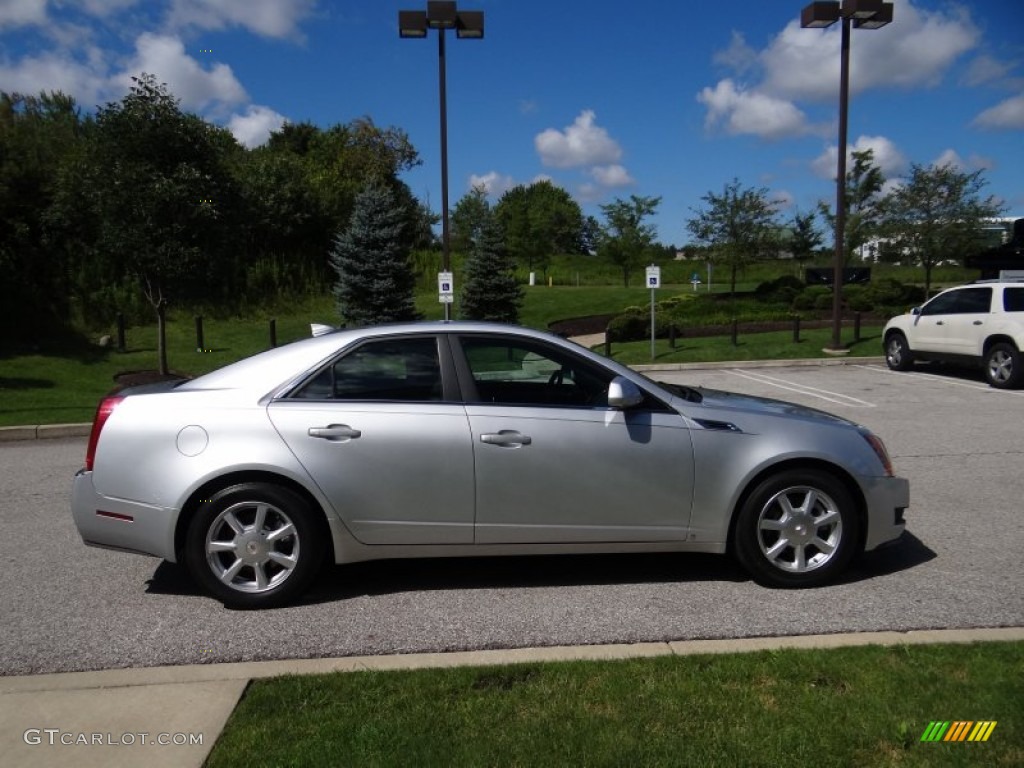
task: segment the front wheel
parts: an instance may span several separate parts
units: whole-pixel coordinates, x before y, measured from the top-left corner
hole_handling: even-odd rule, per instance
[[[886,363],[891,370],[898,371],[909,371],[913,366],[913,355],[907,343],[905,336],[901,333],[893,333],[886,341]]]
[[[300,595],[320,568],[324,554],[324,539],[318,529],[316,518],[306,501],[288,489],[267,483],[244,483],[222,489],[200,507],[189,526],[184,556],[186,566],[196,581],[226,604],[238,607],[259,608],[281,605]]]
[[[853,556],[859,536],[859,522],[854,502],[846,487],[826,474],[816,470],[790,470],[763,480],[749,495],[740,509],[735,528],[735,551],[738,560],[759,584],[774,587],[804,587],[820,585],[844,570]]]
[[[984,368],[987,381],[993,388],[1006,389],[1014,388],[1020,385],[1023,374],[1021,368],[1020,353],[1013,345],[1001,342],[993,345],[986,354]]]

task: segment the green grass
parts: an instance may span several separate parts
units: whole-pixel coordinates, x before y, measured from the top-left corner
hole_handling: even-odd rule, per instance
[[[545,766],[549,765],[642,766],[1016,766],[1024,764],[1024,727],[1020,718],[1024,696],[1024,642],[963,645],[868,647],[831,650],[786,650],[716,656],[666,657],[607,662],[574,662],[392,672],[360,672],[254,681],[230,719],[207,763],[209,767],[244,765],[307,766]],[[931,720],[994,720],[998,722],[987,743],[921,743],[921,735]]]
[[[651,359],[650,340],[611,344],[612,359],[627,364],[661,364],[730,361],[827,358],[824,347],[831,344],[832,328],[812,330],[801,330],[799,343],[794,343],[791,330],[778,332],[738,334],[737,345],[733,345],[729,336],[677,339],[676,348],[672,350],[667,339],[656,339],[655,358]],[[853,328],[844,323],[842,341],[849,349],[849,357],[882,355],[881,326],[862,326],[860,342],[853,342]],[[593,347],[599,353],[604,353],[604,345]]]

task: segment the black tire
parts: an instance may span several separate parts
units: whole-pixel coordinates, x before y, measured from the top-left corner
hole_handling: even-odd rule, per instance
[[[984,368],[986,378],[991,387],[1002,389],[1009,389],[1016,388],[1020,385],[1024,371],[1021,364],[1020,353],[1012,344],[1001,342],[993,345],[985,355]]]
[[[824,472],[809,469],[785,471],[761,481],[746,498],[739,511],[734,532],[734,548],[737,559],[758,583],[771,587],[816,587],[832,579],[846,568],[856,551],[859,539],[859,521],[854,501],[845,486]]]
[[[887,365],[891,370],[898,371],[908,371],[914,366],[914,359],[913,354],[910,349],[905,336],[899,332],[891,333],[886,339],[885,344],[885,356]]]
[[[293,600],[304,591],[321,567],[325,554],[324,537],[317,519],[307,502],[289,489],[272,484],[255,482],[235,485],[222,489],[201,505],[188,526],[184,556],[185,563],[193,578],[204,588],[229,606],[245,608],[262,608],[282,605]]]

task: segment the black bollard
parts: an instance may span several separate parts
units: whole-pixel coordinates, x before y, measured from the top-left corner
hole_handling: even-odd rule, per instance
[[[272,318],[269,322],[270,348],[276,348],[277,344],[276,319]]]
[[[196,344],[196,352],[204,352],[205,350],[203,328],[203,320],[202,316],[198,315],[195,318]]]
[[[126,353],[125,327],[124,313],[118,312],[116,317],[117,323],[117,351],[120,353]]]

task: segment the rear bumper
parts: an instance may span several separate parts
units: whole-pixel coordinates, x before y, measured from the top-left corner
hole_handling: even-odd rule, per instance
[[[103,496],[95,491],[91,472],[83,469],[76,473],[73,483],[71,504],[73,520],[85,544],[93,546],[155,556],[175,562],[174,533],[178,511],[137,502]]]
[[[904,478],[881,477],[868,479],[864,484],[867,506],[868,527],[865,543],[865,551],[869,551],[900,537],[905,529],[904,515],[909,503],[909,482]]]

